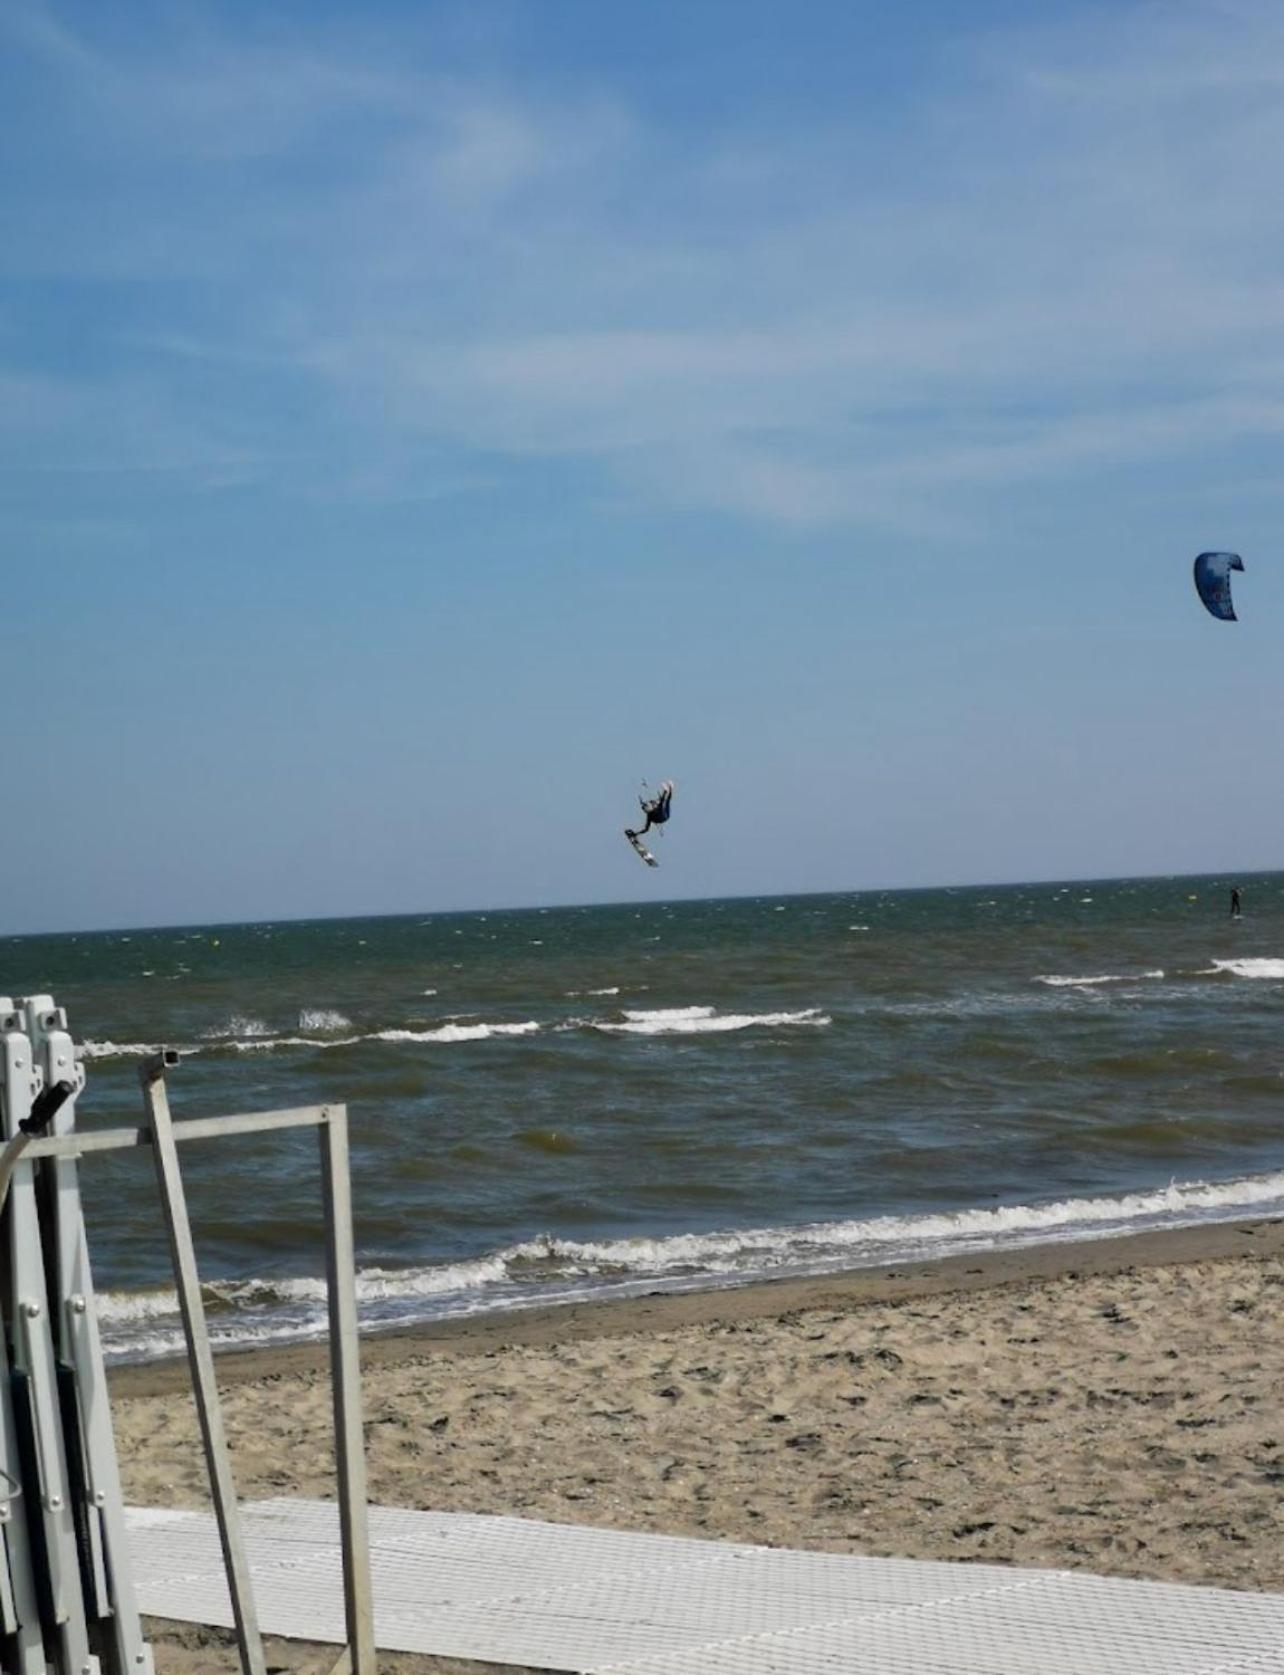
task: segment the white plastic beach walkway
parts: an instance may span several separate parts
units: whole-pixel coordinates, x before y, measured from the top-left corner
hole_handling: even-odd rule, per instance
[[[596,1675],[1284,1675],[1284,1596],[1103,1579],[1080,1573],[813,1554],[494,1517],[370,1509],[377,1645],[382,1650],[427,1653]],[[344,1642],[337,1514],[330,1503],[281,1499],[249,1504],[243,1514],[263,1631],[311,1641]],[[232,1621],[213,1516],[201,1513],[130,1509],[128,1520],[142,1611],[168,1619],[226,1626]]]

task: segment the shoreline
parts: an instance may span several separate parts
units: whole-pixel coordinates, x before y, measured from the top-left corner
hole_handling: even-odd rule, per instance
[[[850,1310],[909,1300],[1040,1282],[1115,1275],[1135,1269],[1232,1260],[1240,1256],[1284,1256],[1284,1218],[1254,1218],[1071,1241],[1055,1241],[812,1276],[784,1276],[689,1292],[655,1292],[624,1298],[604,1298],[481,1313],[360,1335],[361,1370],[399,1364],[427,1352],[444,1357],[483,1355],[507,1348],[542,1348],[583,1342],[602,1337],[737,1325],[813,1310]],[[220,1384],[229,1387],[270,1378],[328,1375],[329,1348],[322,1342],[218,1350],[216,1357]],[[188,1389],[186,1358],[176,1355],[148,1362],[115,1364],[107,1373],[111,1390],[125,1399]]]
[[[525,1518],[831,1552],[1087,1570],[1093,1574],[1284,1592],[1284,1443],[1276,1394],[1284,1383],[1284,1220],[1262,1219],[977,1255],[815,1278],[784,1278],[731,1290],[606,1301],[447,1322],[362,1341],[363,1402],[370,1503]],[[216,1364],[240,1497],[335,1497],[327,1349],[315,1345],[221,1353]],[[123,1486],[131,1504],[208,1507],[209,1498],[184,1363],[118,1367],[109,1374]],[[159,1675],[233,1675],[237,1658],[226,1631],[149,1621]],[[268,1656],[282,1675],[311,1675],[333,1663],[333,1649],[273,1638]],[[483,1675],[488,1667],[460,1659],[380,1653],[389,1675]]]

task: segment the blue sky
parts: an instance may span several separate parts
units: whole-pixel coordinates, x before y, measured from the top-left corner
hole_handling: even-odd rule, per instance
[[[1284,592],[1276,540],[1284,481],[1284,12],[1272,4],[682,3],[132,5],[1,3],[0,524],[9,796],[2,928],[27,929],[1279,865]],[[658,874],[641,869],[620,836],[638,777],[680,784]],[[1236,627],[1203,616],[1189,583],[1192,555],[1210,545],[1244,552]]]

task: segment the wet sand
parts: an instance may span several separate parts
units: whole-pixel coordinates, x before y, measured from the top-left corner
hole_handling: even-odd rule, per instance
[[[1284,1381],[1284,1222],[1252,1222],[1026,1250],[687,1296],[658,1296],[459,1322],[363,1343],[370,1499],[381,1504],[492,1513],[840,1552],[1080,1568],[1103,1574],[1284,1591],[1284,1422],[1276,1395]],[[219,1371],[241,1495],[333,1495],[325,1350],[308,1347],[222,1357]],[[156,1364],[113,1374],[114,1412],[127,1496],[136,1504],[208,1505],[185,1369]],[[225,1635],[153,1624],[159,1668],[193,1675],[236,1668]],[[328,1670],[334,1652],[275,1642],[270,1661],[283,1670]],[[410,1675],[481,1670],[478,1664],[390,1655],[380,1667]]]

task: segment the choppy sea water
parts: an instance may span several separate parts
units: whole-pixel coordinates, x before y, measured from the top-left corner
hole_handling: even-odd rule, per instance
[[[68,1009],[89,1077],[79,1116],[85,1127],[139,1120],[138,1058],[162,1043],[183,1053],[169,1087],[177,1118],[345,1100],[351,1112],[361,1314],[371,1328],[591,1295],[708,1287],[1017,1244],[1284,1212],[1284,874],[1244,878],[1245,918],[1228,919],[1229,879],[1185,878],[691,902],[99,933],[0,940],[0,991],[54,994]],[[315,1134],[299,1132],[191,1145],[181,1153],[216,1337],[230,1345],[318,1336],[325,1307]],[[170,1352],[180,1340],[148,1154],[96,1155],[81,1172],[109,1354],[126,1359]]]

